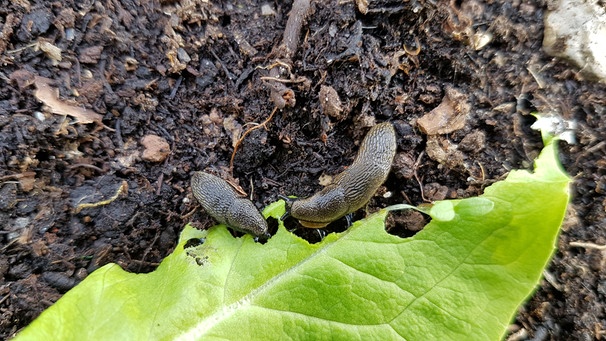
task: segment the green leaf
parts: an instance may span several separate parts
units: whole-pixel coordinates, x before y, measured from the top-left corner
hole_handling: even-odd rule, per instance
[[[536,172],[512,171],[506,179],[487,188],[484,195],[474,198],[439,202],[424,211],[432,216],[432,222],[412,238],[403,239],[384,232],[384,221],[389,210],[383,210],[359,222],[343,233],[329,235],[320,243],[311,245],[280,227],[277,233],[264,245],[254,242],[251,236],[235,238],[221,225],[202,232],[186,225],[175,251],[164,260],[155,272],[144,274],[127,273],[114,263],[100,268],[48,309],[17,336],[16,340],[60,339],[65,340],[150,340],[194,340],[233,339],[244,340],[323,339],[346,340],[356,339],[457,340],[496,340],[502,338],[518,306],[531,294],[552,254],[569,197],[569,179],[559,167],[555,140],[549,142],[536,162]],[[265,209],[265,216],[279,217],[285,210],[282,200]],[[203,245],[184,249],[185,242],[193,238],[205,238]]]

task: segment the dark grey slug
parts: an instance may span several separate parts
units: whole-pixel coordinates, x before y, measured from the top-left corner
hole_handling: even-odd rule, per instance
[[[333,182],[322,190],[309,198],[291,201],[289,215],[299,220],[303,226],[311,228],[320,228],[364,206],[371,198],[379,187],[387,179],[396,151],[396,138],[394,129],[391,123],[386,122],[374,126],[365,137],[361,145],[358,153],[352,165],[334,178]]]
[[[236,230],[254,235],[260,237],[268,238],[270,236],[268,232],[268,226],[266,221],[252,202],[246,198],[240,197],[232,187],[224,180],[218,177],[208,173],[198,171],[193,174],[191,181],[192,191],[194,195],[208,214],[220,223],[222,223]]]

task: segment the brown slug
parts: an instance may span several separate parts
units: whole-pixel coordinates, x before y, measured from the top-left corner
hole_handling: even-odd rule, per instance
[[[287,199],[290,209],[285,216],[289,215],[297,219],[304,227],[313,228],[321,228],[338,219],[363,207],[371,198],[389,174],[396,150],[396,138],[395,131],[391,123],[386,122],[374,126],[367,134],[362,142],[358,153],[352,165],[341,173],[334,177],[333,182],[319,192],[309,198],[301,199]]]
[[[208,214],[220,223],[224,224],[238,231],[251,234],[258,237],[269,238],[268,225],[266,221],[253,203],[249,199],[239,196],[234,189],[224,180],[214,175],[204,172],[198,171],[193,174],[191,181],[192,191],[194,195]]]

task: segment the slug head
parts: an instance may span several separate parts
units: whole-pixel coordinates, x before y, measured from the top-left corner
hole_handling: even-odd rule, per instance
[[[251,201],[243,198],[234,201],[226,216],[226,220],[227,225],[241,232],[252,234],[259,237],[269,238],[268,225],[266,221]]]
[[[230,185],[224,180],[211,174],[203,172],[195,172],[192,177],[191,181],[193,194],[200,203],[206,212],[219,222],[229,226],[233,229],[244,233],[248,233],[258,237],[269,238],[268,225],[266,221],[252,202],[246,198],[240,197]]]
[[[305,227],[312,228],[322,228],[347,214],[349,208],[341,188],[337,186],[328,186],[323,190],[309,198],[296,200],[291,204],[290,215],[294,218],[298,219],[301,224]]]
[[[287,218],[291,216],[290,213],[291,208],[294,201],[296,201],[296,199],[294,198],[290,198],[282,195],[278,195],[278,198],[284,200],[285,202],[285,212],[280,218],[281,221],[285,221]]]

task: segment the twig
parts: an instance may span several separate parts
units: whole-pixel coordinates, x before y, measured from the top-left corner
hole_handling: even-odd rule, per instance
[[[310,5],[310,0],[295,0],[291,9],[284,32],[282,45],[285,49],[283,57],[287,59],[291,59],[296,51],[303,22],[309,13]]]
[[[142,267],[145,263],[150,264],[150,262],[145,261],[145,259],[150,252],[153,246],[156,242],[160,236],[160,235],[159,231],[157,231],[153,240],[147,248],[145,249],[140,261],[139,266],[138,272],[140,272]]]
[[[282,66],[286,68],[289,73],[291,72],[291,68],[290,64],[288,64],[279,60],[277,60],[275,61],[271,65],[265,66],[256,66],[255,70],[256,69],[270,70],[275,67],[278,66]]]
[[[424,195],[424,191],[422,182],[419,178],[417,170],[418,170],[421,160],[424,155],[424,152],[421,152],[416,161],[414,165],[414,170],[413,174],[418,183],[420,187],[420,193],[423,200],[424,201],[429,202],[429,201]]]
[[[118,198],[121,194],[129,192],[128,191],[128,185],[126,181],[122,181],[121,185],[116,192],[111,198],[94,203],[82,203],[77,206],[74,211],[74,213],[78,213],[83,209],[88,208],[92,208],[107,205],[109,204]]]
[[[175,97],[178,90],[182,82],[183,78],[182,74],[177,80],[169,96],[169,100],[170,98],[171,100]]]
[[[80,163],[78,164],[70,165],[66,167],[66,168],[71,170],[77,168],[81,167],[82,168],[86,168],[94,170],[100,173],[104,173],[106,172],[102,169],[96,166],[89,164]]]
[[[602,245],[586,242],[570,242],[569,245],[573,247],[579,247],[587,249],[594,249],[604,251],[606,250],[606,245]]]
[[[227,77],[232,84],[233,85],[234,85],[233,80],[234,76],[231,73],[227,68],[223,62],[211,48],[210,50],[209,50],[215,59],[219,62],[222,67],[223,71],[225,72]]]
[[[181,220],[184,221],[189,221],[189,219],[197,210],[198,206],[196,206],[189,212],[185,214],[180,216]]]
[[[270,97],[272,101],[277,108],[281,109],[287,106],[292,108],[296,103],[296,99],[293,90],[284,85],[282,81],[277,81],[280,77],[280,68],[275,66],[282,66],[287,65],[288,72],[290,73],[290,66],[292,58],[296,51],[303,22],[309,13],[310,7],[310,0],[295,0],[289,13],[287,22],[284,30],[282,43],[275,48],[273,52],[277,58],[276,62],[270,66],[269,76],[270,80],[268,82],[271,92]]]
[[[162,186],[164,178],[164,173],[160,173],[160,174],[157,180],[157,184],[156,195],[160,195],[161,193]]]
[[[121,148],[125,145],[124,144],[121,134],[121,120],[118,118],[115,123],[115,134],[117,143],[119,148]]]
[[[546,270],[543,271],[543,276],[546,281],[553,286],[556,290],[561,291],[562,291],[562,287],[557,281],[555,277],[551,273]]]
[[[410,48],[405,44],[404,43],[403,48],[407,55],[416,56],[420,54],[421,49],[421,45],[417,36],[414,37],[415,41],[415,44],[416,48],[414,49]]]
[[[480,168],[481,174],[481,178],[480,182],[482,183],[486,180],[485,175],[485,170],[483,166],[480,162],[476,160],[475,163],[477,163]],[[472,176],[474,175],[472,174],[471,174]]]
[[[253,200],[254,188],[254,183],[252,177],[248,180],[250,181],[250,186],[251,190],[250,191],[250,195],[249,199],[252,201]]]
[[[288,79],[284,79],[267,76],[263,76],[265,77],[260,77],[261,80],[274,81],[274,82],[287,83],[300,83],[305,82],[306,79],[305,78],[293,79],[295,80]]]
[[[265,121],[260,124],[250,128],[244,132],[240,138],[236,143],[234,147],[234,151],[232,153],[230,161],[230,173],[233,174],[233,165],[236,153],[240,146],[246,136],[254,130],[259,129],[257,128],[263,127],[267,128],[266,124],[269,123],[277,111],[279,107],[275,106],[270,115]]]
[[[12,54],[20,52],[29,48],[34,47],[38,45],[37,41],[36,43],[32,43],[19,48],[13,50],[5,51],[6,54]]]
[[[4,303],[9,297],[8,293],[7,295],[6,295],[0,300],[0,304]]]
[[[2,176],[0,176],[0,181],[9,180],[13,180],[11,179],[18,180],[25,177],[31,177],[35,176],[35,172],[29,171],[27,172],[26,172],[18,174],[13,174]]]

